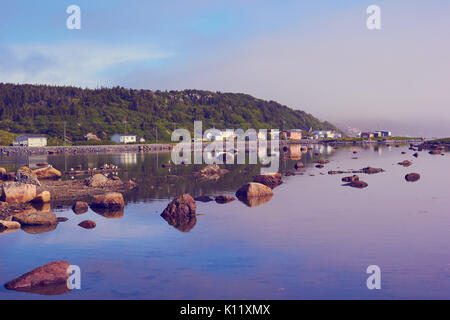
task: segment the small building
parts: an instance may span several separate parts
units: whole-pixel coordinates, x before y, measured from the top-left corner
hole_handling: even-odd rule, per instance
[[[374,132],[375,136],[380,137],[391,137],[392,135],[393,134],[389,131],[376,131]]]
[[[281,138],[287,140],[301,140],[302,138],[302,130],[298,129],[291,129],[293,130],[282,131],[280,134]]]
[[[369,138],[367,139],[373,138],[375,137],[374,133],[370,132],[361,132],[360,137],[363,138]]]
[[[117,143],[134,143],[138,140],[137,139],[136,135],[128,134],[114,134],[111,138],[111,140]]]
[[[19,146],[36,147],[43,147],[47,146],[47,137],[43,136],[44,135],[32,134],[24,134],[26,135],[21,135],[17,137],[15,143],[13,144]]]
[[[336,132],[332,130],[315,130],[317,131],[313,131],[312,134],[313,135],[315,139],[335,139],[340,138],[342,137],[341,133]]]

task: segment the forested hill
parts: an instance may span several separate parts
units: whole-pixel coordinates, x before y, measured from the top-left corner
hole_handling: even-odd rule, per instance
[[[171,131],[175,128],[193,129],[193,120],[203,120],[203,131],[213,126],[220,129],[230,128],[266,128],[291,129],[295,128],[308,129],[336,129],[332,124],[320,121],[311,115],[302,111],[294,110],[273,101],[264,101],[245,94],[225,93],[195,90],[173,91],[159,91],[126,89],[121,87],[94,89],[84,89],[73,87],[61,87],[57,86],[0,84],[0,129],[16,133],[37,133],[46,134],[52,137],[62,137],[66,123],[67,136],[73,141],[85,140],[84,135],[90,132],[105,140],[115,133],[131,133],[145,137],[148,142],[153,142],[157,131],[160,140],[170,140]]]

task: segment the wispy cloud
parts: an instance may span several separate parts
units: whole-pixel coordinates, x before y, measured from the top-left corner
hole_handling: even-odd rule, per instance
[[[145,65],[150,65],[154,63],[174,56],[174,52],[167,52],[147,46],[129,45],[123,45],[117,46],[86,42],[75,42],[44,45],[23,44],[0,47],[0,78],[2,82],[23,83],[42,83],[60,85],[72,85],[92,87],[112,85],[114,81],[108,75],[126,72],[127,68],[133,68],[136,64]]]

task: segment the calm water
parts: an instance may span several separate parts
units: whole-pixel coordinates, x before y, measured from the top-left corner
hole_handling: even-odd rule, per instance
[[[237,200],[229,204],[205,203],[197,202],[198,214],[184,233],[170,225],[159,216],[173,196],[188,192],[194,196],[228,194],[233,195],[239,186],[249,181],[260,169],[257,165],[227,166],[230,172],[216,182],[195,183],[191,174],[203,166],[182,166],[168,170],[160,166],[170,158],[169,154],[146,154],[51,156],[0,159],[0,166],[12,170],[21,165],[47,161],[62,171],[80,164],[92,167],[105,163],[114,163],[126,170],[120,173],[122,178],[136,178],[140,188],[124,194],[127,202],[123,218],[110,219],[90,211],[76,216],[65,203],[52,203],[52,210],[69,221],[59,224],[55,230],[39,234],[32,234],[21,231],[0,235],[0,284],[5,283],[36,267],[55,260],[66,260],[81,267],[83,288],[62,295],[46,296],[0,289],[0,299],[327,299],[331,298],[346,299],[450,298],[450,204],[449,189],[450,173],[448,156],[434,156],[422,152],[417,160],[406,147],[359,148],[356,160],[351,148],[322,149],[300,155],[306,166],[303,175],[283,177],[284,183],[274,190],[275,195],[269,202],[257,207],[249,207]],[[370,185],[362,190],[341,186],[342,175],[327,175],[328,170],[358,169],[368,166],[385,168],[385,173],[359,176]],[[382,290],[368,290],[366,286],[366,267],[374,264],[381,267]],[[280,161],[281,171],[291,170],[299,156],[295,151]],[[419,172],[422,178],[416,183],[405,182],[404,175],[410,172]],[[96,229],[86,230],[76,225],[87,218],[97,223]],[[313,162],[318,158],[326,158],[331,161],[322,169],[315,168]],[[395,163],[407,159],[415,163],[407,169]]]

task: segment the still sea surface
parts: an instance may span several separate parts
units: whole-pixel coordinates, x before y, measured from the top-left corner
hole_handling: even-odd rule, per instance
[[[342,147],[337,149],[317,145],[314,150],[302,153],[295,149],[281,152],[280,172],[292,171],[295,163],[300,160],[306,165],[301,175],[283,177],[284,183],[275,189],[273,198],[260,206],[250,207],[237,200],[227,204],[197,202],[197,214],[188,225],[178,229],[168,224],[160,215],[171,199],[184,193],[199,196],[233,195],[238,188],[260,172],[259,165],[225,165],[229,172],[217,181],[196,181],[191,174],[205,166],[197,165],[161,168],[171,158],[169,153],[143,153],[33,156],[0,158],[0,166],[12,171],[21,166],[47,162],[65,172],[79,164],[92,168],[108,163],[116,164],[122,169],[118,175],[123,179],[135,178],[140,187],[124,194],[126,205],[123,216],[108,218],[91,211],[81,215],[74,214],[69,203],[52,203],[52,211],[70,220],[58,225],[56,229],[41,233],[28,233],[22,230],[0,235],[0,299],[431,299],[450,299],[450,175],[448,155],[431,155],[423,151],[416,160],[407,146]],[[56,260],[66,260],[81,268],[81,289],[58,295],[43,295],[5,290],[3,284],[37,267]],[[370,175],[360,174],[360,178],[369,184],[365,190],[342,186],[341,178],[347,175],[328,175],[329,170],[361,169],[368,166],[383,168],[386,172]],[[368,290],[366,268],[377,264],[381,270],[381,290]],[[420,173],[422,179],[413,183],[405,181],[404,175],[411,172]],[[77,225],[87,219],[96,221],[96,229],[86,230]],[[314,162],[321,158],[331,160],[323,169],[316,168]],[[406,169],[396,163],[410,159],[414,164]]]

